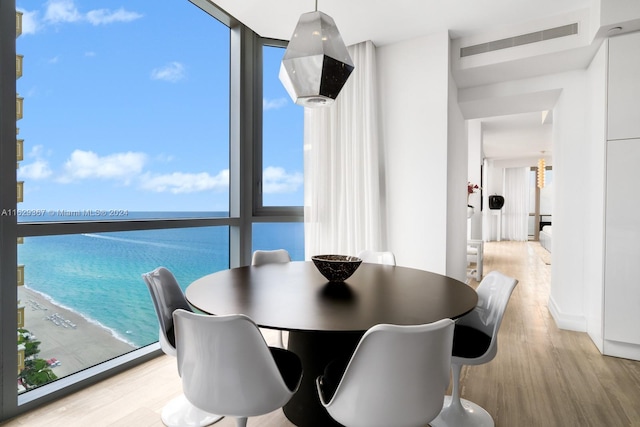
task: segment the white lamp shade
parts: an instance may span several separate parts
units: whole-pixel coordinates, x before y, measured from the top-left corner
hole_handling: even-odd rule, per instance
[[[301,15],[290,41],[282,61],[279,74],[280,79],[290,96],[297,104],[309,107],[326,106],[331,104],[335,100],[354,68],[353,63],[340,34],[332,18],[322,12],[316,11]]]

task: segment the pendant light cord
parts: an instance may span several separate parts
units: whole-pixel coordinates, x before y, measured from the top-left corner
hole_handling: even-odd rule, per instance
[[[318,0],[315,0],[315,12],[319,11],[318,10]]]

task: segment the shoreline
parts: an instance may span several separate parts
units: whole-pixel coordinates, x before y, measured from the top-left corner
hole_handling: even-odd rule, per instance
[[[39,297],[38,300],[46,300],[50,305],[55,307],[60,310],[79,316],[88,323],[108,331],[112,336],[112,337],[129,345],[135,348],[137,348],[134,342],[129,341],[115,330],[106,326],[98,321],[93,319],[74,309],[60,303],[55,300],[49,295],[33,289],[28,286],[30,285],[24,285],[24,289],[28,292],[29,298],[33,299],[33,294]],[[30,305],[29,301],[20,301],[25,307]],[[36,300],[35,306],[34,310],[37,310],[37,305],[39,304]]]
[[[25,286],[19,286],[18,291],[18,299],[24,308],[24,327],[40,341],[38,357],[46,360],[54,358],[61,363],[52,367],[53,372],[60,378],[98,364],[136,349],[134,345],[117,336],[116,332],[93,321],[76,312],[55,303],[46,295]]]

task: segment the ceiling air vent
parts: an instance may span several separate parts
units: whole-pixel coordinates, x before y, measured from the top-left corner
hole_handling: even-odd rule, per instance
[[[503,49],[543,41],[566,36],[578,34],[578,24],[574,23],[567,25],[553,28],[540,31],[517,36],[489,42],[466,47],[460,48],[460,56],[464,57]]]

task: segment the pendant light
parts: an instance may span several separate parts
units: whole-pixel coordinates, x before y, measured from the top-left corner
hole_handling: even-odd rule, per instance
[[[307,107],[318,107],[332,105],[355,67],[333,19],[329,16],[317,10],[317,0],[315,11],[302,14],[299,19],[282,60],[279,75],[280,80],[295,103]]]

